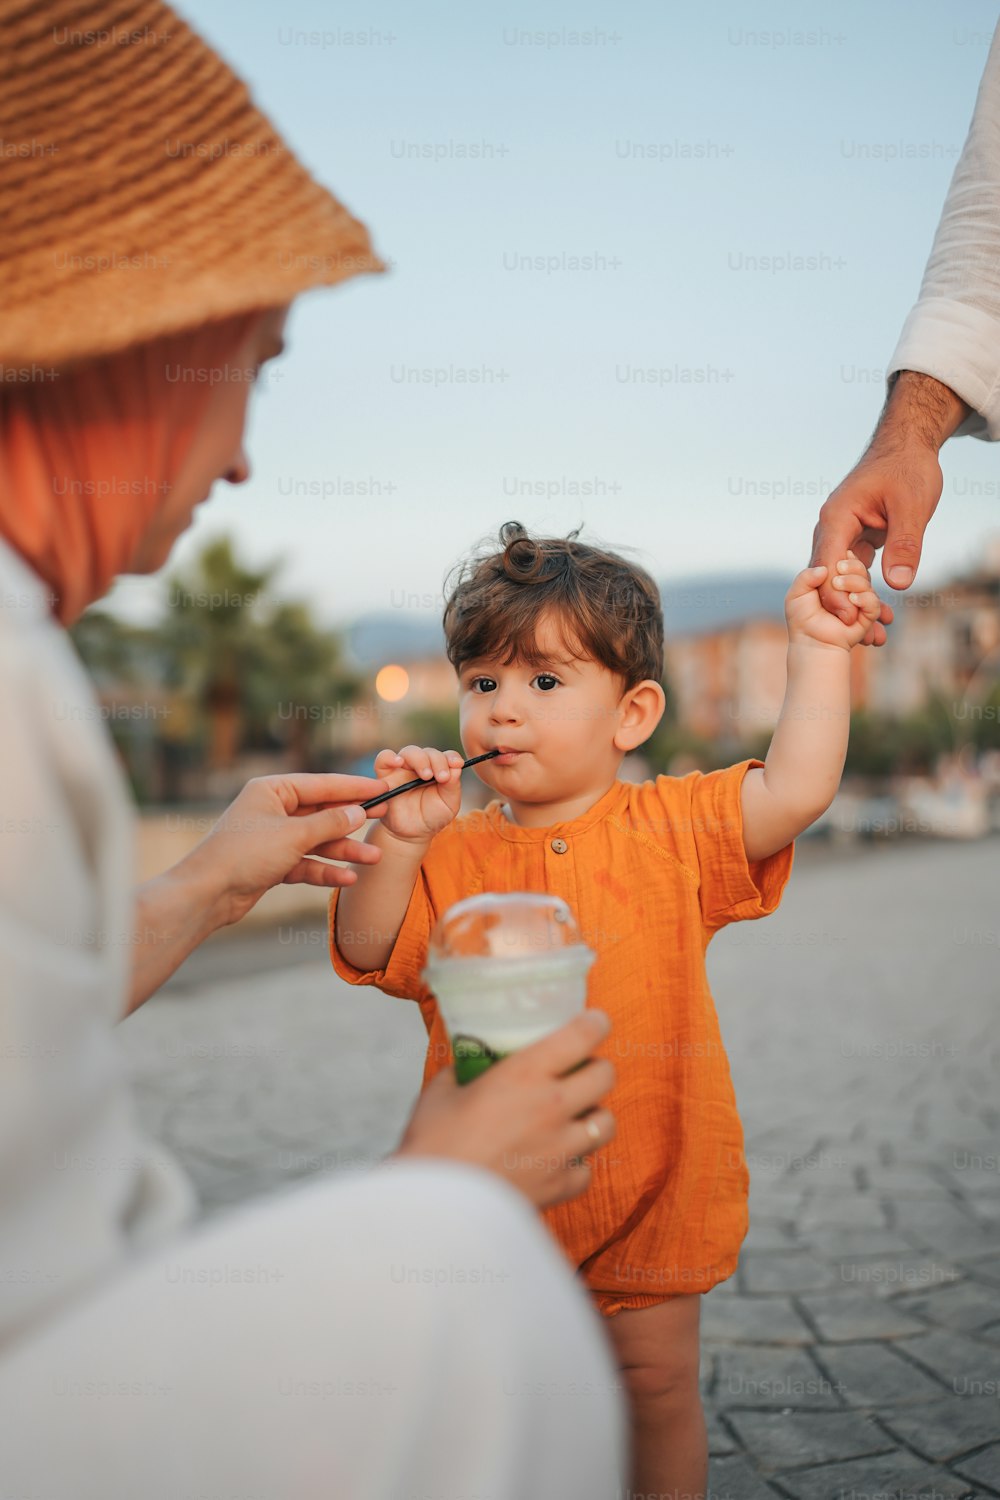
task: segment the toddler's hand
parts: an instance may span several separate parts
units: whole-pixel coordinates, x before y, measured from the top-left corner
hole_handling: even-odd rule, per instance
[[[850,551],[837,564],[830,586],[845,593],[859,611],[854,624],[848,625],[824,607],[820,599],[819,590],[826,581],[827,568],[822,565],[804,570],[794,580],[785,598],[785,613],[790,642],[801,641],[849,650],[862,642],[880,616],[880,601],[872,590],[868,568]]]
[[[456,751],[443,752],[434,748],[410,745],[397,752],[387,749],[380,751],[375,760],[375,774],[393,788],[422,775],[427,781],[426,788],[415,788],[371,811],[371,815],[381,814],[381,823],[397,838],[418,842],[428,840],[447,825],[459,813],[461,802],[461,772],[463,757]]]

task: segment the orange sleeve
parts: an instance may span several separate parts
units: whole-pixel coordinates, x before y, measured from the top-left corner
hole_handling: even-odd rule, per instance
[[[749,862],[744,849],[741,798],[741,783],[748,770],[764,765],[760,760],[749,759],[734,766],[707,773],[693,772],[681,778],[657,777],[654,785],[661,800],[672,814],[667,824],[672,830],[675,856],[698,878],[700,904],[706,927],[717,929],[733,921],[758,919],[776,910],[793,866],[793,843],[765,859]]]
[[[420,973],[426,960],[430,933],[436,918],[425,875],[422,869],[416,881],[403,921],[387,964],[383,969],[364,971],[349,963],[339,951],[335,938],[335,919],[339,890],[333,890],[329,904],[328,929],[330,955],[335,971],[341,978],[354,985],[372,985],[389,995],[425,1003],[433,998]]]

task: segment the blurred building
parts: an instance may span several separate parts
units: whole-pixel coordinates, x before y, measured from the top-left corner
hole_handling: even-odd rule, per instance
[[[454,709],[456,702],[456,679],[454,669],[443,653],[408,658],[404,643],[388,642],[388,649],[397,648],[396,654],[385,660],[368,663],[363,670],[366,681],[365,688],[355,701],[347,705],[330,705],[329,749],[353,760],[365,757],[384,747],[401,743],[399,733],[409,715],[416,711]],[[403,674],[403,679],[394,679],[391,700],[384,697],[377,691],[381,672],[394,668]]]
[[[269,726],[244,742],[225,765],[218,767],[198,740],[195,707],[190,695],[168,685],[162,646],[140,642],[129,645],[131,674],[91,661],[101,712],[118,746],[141,801],[158,802],[229,796],[250,776],[271,771],[360,765],[383,746],[402,745],[415,735],[424,743],[442,743],[453,734],[457,684],[437,620],[427,612],[411,616],[400,609],[366,617],[353,627],[347,646],[349,672],[340,684],[317,677],[313,692],[285,700],[276,682]],[[681,727],[730,754],[759,743],[776,725],[785,689],[787,641],[783,606],[787,577],[766,575],[704,577],[662,587],[666,631],[665,676]],[[896,616],[886,648],[851,652],[852,705],[881,718],[905,719],[933,701],[958,722],[998,718],[994,695],[1000,682],[1000,539],[987,541],[975,566],[936,588],[891,597]]]
[[[667,681],[673,691],[679,722],[698,737],[711,741],[746,740],[773,727],[778,716],[785,688],[787,636],[783,622],[773,619],[751,619],[741,622],[668,640],[665,655]]]
[[[1000,536],[985,542],[981,559],[973,569],[934,589],[893,597],[896,619],[890,630],[889,648],[873,654],[870,689],[873,708],[898,718],[921,708],[933,696],[955,703],[955,712],[962,714],[962,705],[978,705],[1000,678]]]
[[[895,618],[886,648],[851,653],[852,706],[890,717],[903,717],[922,708],[933,696],[953,704],[958,715],[987,696],[1000,677],[1000,537],[986,543],[977,567],[934,589],[892,596]],[[743,617],[716,623],[708,610],[666,638],[666,676],[675,696],[680,724],[708,740],[749,740],[775,726],[785,690],[786,637],[782,602],[773,599],[756,601]]]
[[[785,692],[787,639],[784,617],[785,576],[767,574],[744,577],[728,575],[707,576],[661,586],[666,633],[665,676],[674,696],[681,725],[710,742],[747,742],[774,729]],[[985,696],[1000,676],[1000,536],[986,542],[977,567],[933,589],[892,596],[895,616],[886,648],[851,652],[851,699],[853,708],[867,708],[880,715],[902,717],[923,707],[931,696],[955,702]],[[383,660],[402,661],[410,677],[409,691],[397,707],[446,708],[455,702],[455,676],[430,622],[419,621],[420,629],[409,628],[404,618],[374,617],[355,634],[369,645],[367,669],[373,675]],[[391,714],[373,691],[355,710],[365,714],[342,743],[361,753],[367,746],[366,734]]]
[[[715,621],[709,608],[675,621],[673,631],[668,625],[665,651],[666,679],[673,693],[680,725],[712,743],[749,742],[775,728],[786,687],[787,634],[784,619],[784,598],[788,581],[782,577],[770,580],[770,587],[733,593],[732,583],[704,591],[707,599],[731,599],[734,607],[725,608],[726,619]],[[856,652],[851,657],[852,701],[856,707],[867,704],[870,669],[868,653]]]

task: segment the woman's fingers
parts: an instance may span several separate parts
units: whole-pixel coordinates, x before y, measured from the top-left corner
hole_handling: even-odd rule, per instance
[[[294,884],[305,884],[325,888],[338,888],[355,884],[358,878],[357,872],[339,865],[326,863],[319,857],[307,854],[284,878],[283,883]]]
[[[614,1115],[607,1109],[600,1108],[589,1112],[584,1118],[572,1121],[572,1156],[578,1158],[583,1157],[596,1151],[609,1144],[616,1134],[617,1127]]]
[[[338,841],[363,827],[366,821],[365,811],[356,805],[346,807],[328,808],[297,820],[294,825],[299,847],[303,853],[314,851],[322,844]]]
[[[472,1162],[494,1171],[517,1187],[539,1209],[566,1201],[586,1190],[591,1178],[586,1158],[614,1138],[615,1120],[599,1102],[613,1085],[614,1069],[608,1061],[592,1059],[592,1052],[611,1031],[605,1012],[586,1011],[558,1031],[504,1059],[471,1084],[459,1088],[449,1067],[432,1080],[415,1108],[398,1154],[440,1156]],[[562,1075],[580,1064],[579,1071],[567,1078]]]
[[[498,1066],[516,1067],[520,1071],[552,1078],[560,1078],[591,1058],[595,1049],[610,1033],[611,1024],[606,1012],[588,1008],[570,1022],[538,1041],[520,1050]],[[587,1103],[580,1103],[579,1112],[588,1107]]]
[[[341,806],[360,803],[390,788],[383,779],[335,773],[296,773],[261,779],[274,783],[279,796],[283,802],[294,801],[294,806],[286,806],[286,813],[306,807],[313,810],[324,805]]]
[[[596,1106],[613,1088],[615,1081],[615,1068],[609,1060],[592,1058],[563,1078],[560,1084],[568,1116],[575,1118]]]
[[[321,844],[309,850],[309,854],[333,860],[340,860],[359,865],[369,865],[377,863],[381,858],[381,852],[377,846],[355,838],[346,838]]]
[[[549,1179],[544,1197],[537,1205],[542,1208],[553,1207],[580,1196],[589,1187],[592,1175],[590,1166],[586,1161],[570,1160],[567,1166],[560,1174]]]

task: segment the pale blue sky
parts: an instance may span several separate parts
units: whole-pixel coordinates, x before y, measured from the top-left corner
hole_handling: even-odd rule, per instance
[[[225,529],[253,562],[284,554],[287,592],[310,597],[330,622],[416,595],[435,611],[445,569],[479,537],[509,518],[560,532],[585,522],[587,534],[634,549],[659,578],[756,567],[794,571],[805,562],[818,504],[861,450],[882,404],[882,371],[916,292],[945,191],[967,128],[998,7],[983,0],[907,0],[674,6],[635,0],[586,7],[566,3],[330,5],[329,0],[198,0],[196,24],[235,66],[309,168],[368,223],[393,272],[309,295],[294,306],[281,372],[256,399],[248,441],[255,477],[240,490],[220,485],[173,559]],[[1000,450],[968,438],[947,447],[945,493],[925,551],[924,583],[971,559],[985,533],[1000,530]],[[415,384],[403,371],[446,368],[494,372],[487,384]],[[122,584],[115,597],[131,614],[156,594],[155,581]],[[815,256],[814,269],[751,270],[749,257]],[[478,144],[478,159],[411,159],[411,147],[456,152]],[[351,499],[344,487],[374,479],[382,496]],[[556,257],[554,271],[519,268],[525,257]],[[661,383],[636,383],[635,369],[662,371]],[[797,497],[761,493],[766,486],[802,486]],[[571,257],[598,257],[598,269],[570,269]],[[568,493],[579,482],[595,483],[596,497]],[[572,45],[581,29],[597,34],[595,45]],[[524,482],[546,493],[511,493]]]

